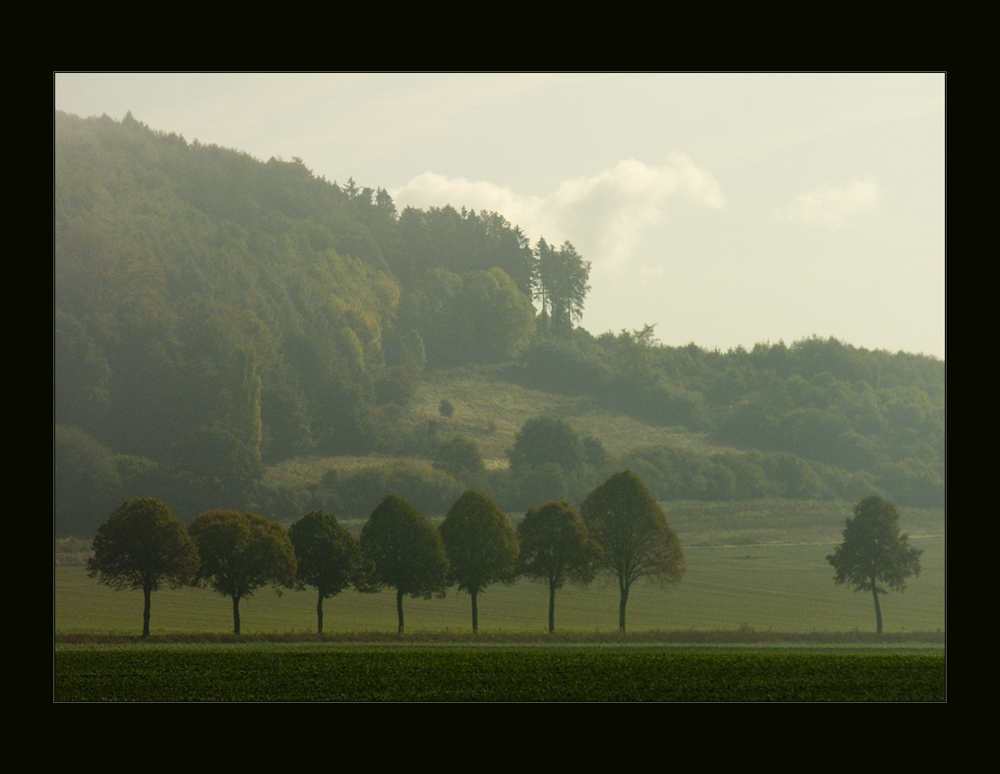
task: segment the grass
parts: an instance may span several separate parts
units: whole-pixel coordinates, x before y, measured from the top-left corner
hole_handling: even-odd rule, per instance
[[[549,647],[423,648],[392,646],[356,648],[300,645],[216,646],[143,645],[137,646],[57,648],[55,655],[55,700],[60,701],[574,701],[887,701],[943,701],[945,697],[945,663],[943,655],[757,652],[690,653],[664,648]]]
[[[628,605],[629,631],[736,631],[805,633],[870,632],[875,628],[872,598],[835,585],[824,557],[833,551],[834,543],[733,546],[688,545],[681,530],[688,570],[681,584],[665,588],[640,583],[632,591]],[[88,578],[83,567],[56,567],[55,572],[55,630],[57,634],[135,634],[141,629],[142,593],[113,591]],[[882,603],[886,632],[943,631],[945,627],[945,546],[943,537],[914,537],[913,544],[924,549],[921,577],[912,580],[906,592],[884,595]],[[151,628],[154,633],[224,633],[233,631],[230,600],[206,589],[183,588],[153,594]],[[527,633],[544,631],[547,624],[547,586],[522,579],[512,586],[491,585],[479,599],[480,628],[483,633]],[[315,632],[315,591],[285,591],[279,598],[268,588],[241,603],[242,629],[248,633]],[[618,588],[600,580],[589,587],[567,586],[556,594],[556,630],[583,633],[617,631]],[[324,602],[326,632],[385,634],[396,631],[395,595],[389,591],[364,595],[350,590]],[[470,596],[451,589],[445,599],[404,599],[407,632],[468,632],[472,625]]]

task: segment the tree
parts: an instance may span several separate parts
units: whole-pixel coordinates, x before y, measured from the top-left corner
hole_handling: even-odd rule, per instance
[[[554,632],[555,593],[567,580],[587,584],[594,578],[594,566],[602,550],[590,537],[587,527],[577,512],[565,501],[550,501],[541,506],[530,509],[518,526],[517,532],[520,545],[519,572],[526,577],[549,583],[549,631]]]
[[[620,592],[619,629],[622,634],[626,629],[626,607],[631,586],[637,580],[644,577],[663,582],[679,582],[686,568],[678,537],[669,526],[661,509],[641,480],[628,469],[615,474],[588,495],[580,507],[581,515],[603,552],[598,564],[600,568],[617,578]]]
[[[143,637],[148,637],[151,605],[151,593],[166,583],[175,588],[183,585],[197,573],[199,565],[198,553],[194,542],[181,521],[174,516],[166,503],[152,498],[139,498],[126,501],[112,512],[107,522],[99,527],[93,542],[94,555],[88,560],[88,574],[90,578],[98,577],[100,583],[118,589],[142,589],[144,594]]]
[[[591,288],[587,283],[592,263],[583,260],[569,241],[565,241],[558,251],[541,238],[535,248],[535,297],[541,301],[541,315],[545,325],[551,324],[553,330],[567,335],[572,329],[573,322],[582,319],[584,301]]]
[[[371,514],[362,531],[360,543],[363,556],[373,563],[371,581],[375,587],[387,587],[397,589],[398,632],[403,634],[404,624],[402,600],[405,595],[429,599],[435,593],[444,597],[448,567],[447,555],[440,534],[414,504],[397,495],[391,494],[386,496]]]
[[[118,462],[112,450],[84,431],[76,427],[56,424],[54,428],[54,477],[56,528],[57,536],[91,537],[95,532],[99,515],[107,513],[122,501],[125,494]]]
[[[432,465],[435,469],[447,472],[457,479],[471,484],[478,483],[486,473],[485,464],[477,444],[471,439],[460,436],[455,436],[439,442],[434,454]]]
[[[362,556],[359,541],[344,527],[339,523],[334,515],[320,511],[314,511],[302,517],[289,528],[289,536],[296,553],[298,584],[302,587],[309,585],[318,589],[317,615],[318,634],[323,632],[323,600],[338,594],[353,584],[361,590],[367,590],[366,564]]]
[[[516,435],[513,449],[510,454],[511,468],[517,470],[528,470],[549,463],[559,464],[567,473],[577,472],[583,468],[585,461],[584,448],[577,433],[567,421],[542,415],[528,420]]]
[[[450,563],[449,580],[471,596],[472,608],[472,627],[474,632],[478,632],[478,594],[491,584],[498,582],[510,583],[515,579],[518,554],[517,538],[506,515],[489,496],[479,490],[466,490],[452,506],[441,525],[440,530]]]
[[[854,509],[854,519],[847,518],[842,542],[833,554],[826,557],[835,570],[835,585],[847,583],[857,591],[871,591],[873,595],[878,635],[882,633],[882,618],[878,594],[888,592],[881,584],[900,592],[905,590],[907,577],[919,575],[922,550],[908,545],[908,535],[900,533],[898,512],[893,503],[878,495],[871,495],[861,500]]]
[[[214,510],[199,515],[191,524],[190,531],[196,542],[201,559],[201,567],[196,581],[206,583],[217,592],[232,599],[235,634],[240,634],[239,604],[242,599],[253,595],[260,586],[272,585],[279,594],[281,586],[291,588],[295,581],[297,568],[294,547],[281,525],[256,514],[227,510]]]

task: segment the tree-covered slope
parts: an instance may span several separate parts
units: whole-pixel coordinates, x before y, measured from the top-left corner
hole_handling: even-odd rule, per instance
[[[875,488],[903,504],[940,505],[944,496],[944,363],[926,356],[859,349],[830,338],[723,351],[660,345],[652,328],[593,336],[576,325],[589,287],[589,266],[568,241],[557,249],[540,238],[536,244],[500,214],[445,207],[398,211],[386,191],[319,179],[300,161],[267,160],[153,130],[134,119],[82,118],[55,114],[54,313],[57,530],[62,534],[88,535],[125,496],[163,497],[187,520],[203,510],[219,508],[298,508],[304,497],[260,486],[264,468],[298,456],[381,455],[411,459],[369,479],[386,487],[406,478],[428,489],[428,503],[446,498],[461,485],[488,485],[505,507],[528,508],[536,497],[575,496],[609,465],[632,465],[659,498],[723,499],[776,496],[856,498]],[[472,483],[441,468],[422,478],[441,446],[460,435],[493,447],[487,457],[504,457],[521,426],[538,413],[522,407],[459,406],[459,416],[477,412],[468,423],[447,419],[437,404],[457,390],[443,387],[423,406],[428,374],[437,384],[453,370],[572,398],[586,404],[574,425],[589,453],[588,463],[563,471],[558,461],[509,472],[494,466]],[[343,475],[313,485],[314,507],[369,501],[371,493],[353,498]],[[622,431],[616,417],[697,437],[695,445],[649,442],[645,433]]]

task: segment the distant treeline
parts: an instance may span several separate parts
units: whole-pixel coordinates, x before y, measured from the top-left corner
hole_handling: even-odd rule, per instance
[[[675,425],[704,430],[718,445],[762,452],[756,455],[707,455],[674,449],[636,451],[632,456],[643,458],[663,472],[658,476],[630,457],[627,465],[644,471],[643,476],[663,498],[670,492],[691,499],[730,499],[749,491],[786,493],[748,495],[796,497],[860,497],[865,486],[882,490],[899,504],[936,507],[944,503],[945,375],[943,361],[923,355],[869,351],[832,339],[807,338],[792,344],[756,344],[752,350],[707,351],[692,344],[682,347],[661,346],[654,341],[652,325],[643,330],[593,336],[578,328],[570,339],[538,339],[524,354],[523,380],[527,385],[555,392],[592,395],[606,406],[651,424]],[[656,486],[658,478],[673,485]]]

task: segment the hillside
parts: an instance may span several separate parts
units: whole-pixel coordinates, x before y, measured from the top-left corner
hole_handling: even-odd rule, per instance
[[[654,328],[593,335],[577,325],[586,299],[589,265],[568,241],[558,248],[530,238],[501,214],[443,207],[399,212],[385,190],[317,179],[300,159],[266,161],[151,129],[129,115],[120,122],[57,113],[55,123],[55,259],[54,274],[56,533],[88,537],[114,504],[141,495],[162,497],[186,520],[209,508],[233,507],[287,520],[319,506],[349,518],[363,517],[386,491],[403,490],[428,512],[441,513],[467,485],[483,488],[514,513],[553,497],[577,501],[618,466],[633,468],[661,501],[855,500],[874,490],[913,508],[941,508],[945,499],[945,364],[934,357],[860,349],[835,339],[769,343],[723,352],[659,344]],[[562,437],[562,450],[543,452],[527,431],[533,427]],[[529,464],[514,464],[509,455],[520,439]]]

